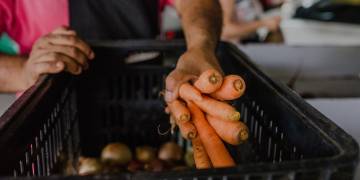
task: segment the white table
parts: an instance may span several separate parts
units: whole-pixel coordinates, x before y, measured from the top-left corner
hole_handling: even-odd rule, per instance
[[[352,135],[355,140],[360,144],[360,110],[359,112],[360,104],[360,98],[350,98],[352,99],[344,98],[337,98],[335,99],[315,99],[307,100],[307,102],[314,106],[317,109],[330,119],[335,122],[338,126],[342,128],[351,135]],[[360,179],[360,165],[358,165],[355,179]]]
[[[302,72],[295,86],[296,92],[314,92],[318,93],[325,92],[338,97],[336,98],[327,98],[307,99],[308,102],[352,136],[359,144],[360,142],[360,51],[360,47],[352,46],[345,47],[343,46],[339,47],[333,46],[324,47],[314,46],[297,46],[275,45],[249,45],[240,47],[265,73],[273,79],[283,83],[287,83],[299,66],[302,66]],[[336,77],[341,77],[345,75],[349,77],[359,77],[352,80],[336,80]],[[360,179],[360,165],[357,169],[356,179]],[[352,97],[350,98],[341,98],[344,96]],[[328,79],[327,76],[332,78]]]
[[[11,94],[0,94],[0,117],[12,103],[13,102],[15,101],[15,95]]]

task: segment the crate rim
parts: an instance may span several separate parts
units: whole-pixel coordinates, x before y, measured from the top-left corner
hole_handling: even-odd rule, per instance
[[[359,145],[351,135],[350,135],[344,130],[308,103],[301,98],[297,93],[279,82],[274,81],[263,72],[254,64],[250,62],[251,58],[250,58],[241,51],[233,44],[223,42],[224,45],[234,50],[238,56],[242,57],[243,61],[249,68],[249,70],[256,74],[260,75],[260,80],[264,83],[269,85],[269,87],[274,88],[276,93],[287,103],[291,106],[292,109],[303,116],[302,120],[307,118],[315,121],[302,121],[305,123],[310,124],[312,128],[317,128],[321,135],[335,145],[338,150],[340,150],[338,154],[334,156],[329,157],[319,158],[317,159],[336,159],[344,157],[347,157],[343,154],[348,153],[349,158],[354,158],[357,162],[359,159]],[[325,127],[325,122],[331,125],[332,131],[337,131],[336,136],[324,131],[329,127]],[[343,134],[339,137],[338,133]],[[346,144],[343,142],[347,142]]]
[[[326,138],[330,142],[340,151],[336,155],[319,158],[312,158],[299,161],[285,161],[276,163],[268,162],[252,163],[244,165],[237,165],[236,167],[204,170],[189,170],[184,172],[210,173],[227,172],[235,169],[237,173],[248,172],[255,172],[256,169],[263,172],[270,172],[293,171],[290,167],[296,167],[296,171],[305,170],[305,166],[310,165],[313,169],[320,168],[335,169],[339,167],[351,164],[355,167],[359,160],[359,145],[354,139],[341,128],[305,101],[298,95],[286,86],[274,81],[267,76],[255,65],[251,61],[251,59],[238,49],[235,45],[221,41],[221,46],[225,46],[233,50],[237,56],[242,57],[242,61],[254,74],[258,74],[262,82],[275,89],[277,94],[295,111],[302,115],[303,119],[311,119],[314,121],[303,121],[306,123],[310,123],[310,127],[315,128],[320,132],[322,137]],[[18,118],[23,119],[36,104],[43,94],[47,92],[51,86],[62,80],[71,81],[75,78],[64,74],[48,75],[44,77],[32,87],[25,91],[23,95],[14,102],[0,118],[0,134],[2,134],[13,121]],[[186,45],[183,40],[164,41],[164,40],[123,40],[118,41],[90,41],[90,45],[94,48],[121,48],[130,51],[139,49],[146,50],[163,50],[164,45],[169,49],[174,48],[182,48]],[[331,125],[331,130],[337,133],[329,134],[330,130],[324,131],[329,128],[326,123]],[[145,174],[157,174],[153,173],[140,172],[134,174],[135,176]],[[163,174],[171,175],[172,172],[163,172]],[[58,175],[53,175],[49,177],[63,177]],[[150,43],[155,45],[151,47],[147,46]],[[324,163],[333,163],[329,165],[324,166]],[[0,179],[5,179],[8,177],[2,176]],[[300,162],[302,166],[299,167]]]

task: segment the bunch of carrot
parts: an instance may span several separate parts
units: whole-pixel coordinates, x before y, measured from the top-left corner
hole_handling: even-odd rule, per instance
[[[223,141],[233,145],[237,145],[247,140],[248,136],[248,129],[245,124],[240,121],[240,113],[225,101],[234,100],[243,95],[246,86],[244,81],[239,75],[229,75],[224,77],[217,71],[213,69],[209,69],[201,74],[193,84],[187,83],[180,86],[179,93],[180,99],[170,102],[165,110],[170,116],[172,127],[178,126],[182,136],[186,139],[191,140],[193,146],[194,158],[196,166],[199,169],[215,167],[227,167],[234,166],[235,162],[226,148]]]

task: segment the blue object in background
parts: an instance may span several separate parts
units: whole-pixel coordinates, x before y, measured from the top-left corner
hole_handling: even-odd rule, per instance
[[[13,40],[5,33],[3,33],[0,37],[0,53],[8,54],[10,55],[14,55],[19,54],[19,47],[17,43]]]

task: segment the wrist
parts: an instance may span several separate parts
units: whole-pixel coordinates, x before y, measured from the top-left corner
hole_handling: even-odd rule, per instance
[[[212,46],[205,43],[201,43],[203,44],[199,44],[193,45],[188,47],[187,52],[191,52],[198,53],[200,55],[207,55],[207,56],[211,55],[215,55],[215,47]]]
[[[187,49],[190,50],[201,50],[207,52],[214,52],[216,47],[217,41],[219,40],[208,39],[210,38],[206,37],[199,36],[195,39],[194,37],[192,41],[193,42],[188,42],[187,45]]]
[[[23,91],[25,90],[33,84],[34,82],[31,81],[32,78],[30,73],[29,73],[27,65],[28,63],[28,59],[25,58],[27,57],[22,57],[22,59],[23,60],[19,61],[19,66],[17,74],[17,78],[18,77],[16,81],[19,82],[15,84],[17,84],[17,88],[19,91]]]
[[[191,58],[188,58],[188,60],[193,61],[202,66],[203,70],[205,70],[211,67],[221,71],[221,69],[217,58],[215,52],[216,51],[211,49],[200,47],[196,47],[198,48],[194,48],[188,49],[185,53],[189,55],[190,55]]]

